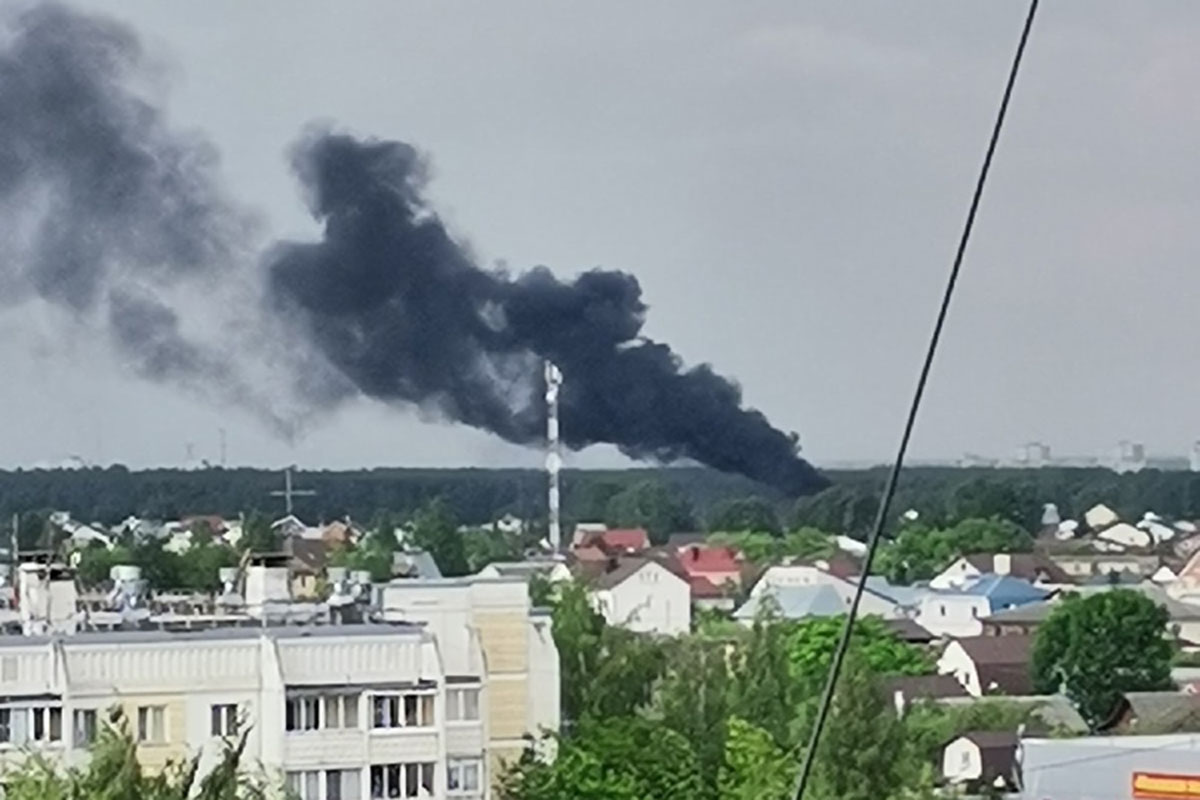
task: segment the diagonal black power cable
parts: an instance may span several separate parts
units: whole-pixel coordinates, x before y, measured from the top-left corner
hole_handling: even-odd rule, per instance
[[[1031,0],[1029,8],[967,215],[909,410],[896,458],[890,470],[867,544],[867,551],[843,628],[835,649],[811,737],[803,758],[796,786],[795,799],[802,800],[811,774],[821,736],[826,723],[870,570],[892,502],[901,470],[964,258],[991,165],[1035,16],[1039,0]]]

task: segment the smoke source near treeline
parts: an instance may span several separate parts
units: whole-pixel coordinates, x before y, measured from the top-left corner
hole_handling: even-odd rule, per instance
[[[739,386],[703,365],[686,369],[671,348],[640,335],[647,309],[635,276],[597,268],[565,282],[541,266],[516,275],[482,267],[447,229],[423,196],[429,164],[413,146],[401,142],[359,138],[324,128],[307,130],[290,149],[291,165],[323,234],[316,242],[279,242],[256,254],[254,218],[228,199],[218,182],[216,152],[202,135],[172,131],[154,102],[136,89],[146,72],[138,37],[121,24],[48,3],[5,19],[0,48],[0,292],[9,304],[39,300],[99,329],[139,375],[247,408],[283,435],[290,434],[359,393],[388,403],[411,404],[520,444],[539,445],[545,437],[544,360],[553,360],[565,377],[560,399],[563,441],[572,448],[610,442],[632,457],[669,462],[685,458],[747,476],[795,495],[820,488],[826,482],[798,453],[797,439],[743,404]]]

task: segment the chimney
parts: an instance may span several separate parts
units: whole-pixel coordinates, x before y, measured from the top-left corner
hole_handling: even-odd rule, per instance
[[[691,556],[693,562],[698,561],[700,557],[700,551],[699,547],[693,545],[691,549]]]
[[[1012,564],[1012,558],[1010,554],[1002,553],[996,553],[993,559],[993,571],[998,575],[1007,575],[1011,574]]]

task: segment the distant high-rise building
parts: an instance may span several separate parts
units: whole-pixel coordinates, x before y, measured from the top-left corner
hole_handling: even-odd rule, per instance
[[[1189,455],[1189,467],[1192,472],[1200,472],[1200,441],[1195,441],[1192,446]]]
[[[1023,444],[1017,449],[1016,464],[1020,466],[1035,468],[1040,468],[1048,465],[1051,459],[1051,447],[1043,442],[1034,441]]]
[[[1108,466],[1115,471],[1121,473],[1140,471],[1146,467],[1146,459],[1145,448],[1142,443],[1125,440],[1121,440],[1113,451]]]

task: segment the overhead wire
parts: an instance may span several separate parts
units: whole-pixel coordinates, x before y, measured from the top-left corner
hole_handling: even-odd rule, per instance
[[[895,494],[897,484],[954,293],[1016,81],[1040,0],[1031,0],[969,207],[909,409],[896,457],[890,469],[872,528],[867,540],[867,549],[844,624],[837,642],[807,748],[804,752],[795,787],[795,800],[802,800],[811,776],[822,734],[825,728],[869,574]]]

